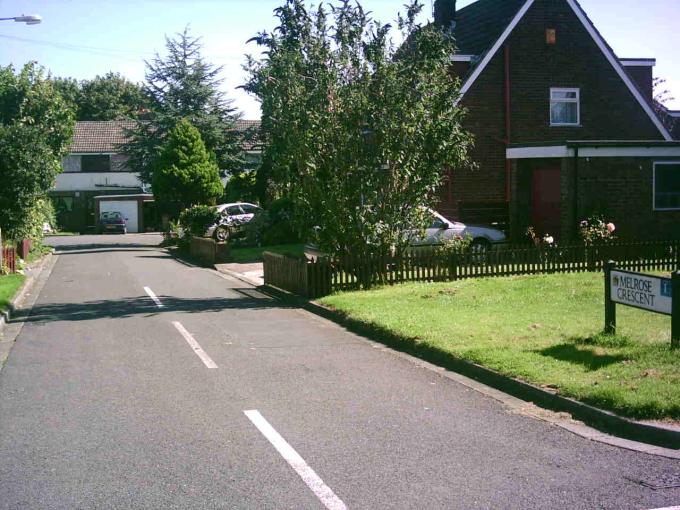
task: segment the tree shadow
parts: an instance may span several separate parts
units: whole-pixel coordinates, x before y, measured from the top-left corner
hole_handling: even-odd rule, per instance
[[[113,300],[100,300],[77,303],[57,303],[37,304],[30,310],[18,310],[12,318],[12,322],[36,322],[43,323],[61,321],[75,322],[102,319],[110,319],[129,318],[139,316],[156,316],[161,314],[173,312],[190,313],[217,312],[225,310],[251,310],[284,309],[293,307],[280,301],[261,294],[254,289],[245,288],[243,289],[231,289],[238,293],[238,297],[230,298],[221,297],[203,298],[180,298],[169,296],[158,296],[164,307],[160,308],[148,297],[130,297]]]
[[[534,351],[543,356],[550,357],[562,361],[583,366],[590,371],[595,371],[607,366],[627,360],[625,356],[619,355],[598,354],[593,348],[580,348],[571,343],[564,343],[540,350]]]
[[[86,244],[60,245],[54,246],[57,255],[76,253],[112,252],[119,251],[145,251],[158,250],[160,246],[148,244],[126,243],[90,243]]]

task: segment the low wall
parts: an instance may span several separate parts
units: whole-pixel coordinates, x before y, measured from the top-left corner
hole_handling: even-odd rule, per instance
[[[209,238],[192,237],[190,248],[190,255],[204,264],[211,265],[218,263],[228,262],[229,258],[229,247],[227,243],[218,243]]]

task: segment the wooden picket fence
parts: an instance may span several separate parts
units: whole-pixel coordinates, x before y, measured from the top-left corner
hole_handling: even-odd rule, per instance
[[[593,272],[602,271],[607,261],[614,260],[619,268],[636,271],[672,271],[680,268],[680,241],[668,242],[622,243],[590,246],[585,245],[550,248],[528,248],[492,250],[482,254],[469,251],[462,253],[447,253],[435,250],[409,251],[400,255],[366,258],[348,256],[335,258],[321,257],[314,261],[292,258],[268,252],[264,253],[264,275],[265,283],[308,298],[318,298],[337,291],[362,289],[378,285],[389,285],[408,282],[440,282],[471,278],[560,273]]]
[[[0,259],[2,261],[2,265],[7,268],[10,274],[16,273],[16,267],[17,251],[15,247],[2,247],[2,256]]]

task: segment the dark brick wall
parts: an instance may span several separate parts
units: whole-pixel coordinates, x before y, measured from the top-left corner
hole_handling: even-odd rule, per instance
[[[680,239],[680,211],[653,211],[653,161],[664,161],[664,158],[580,158],[579,162],[578,177],[578,203],[579,217],[583,218],[595,212],[603,214],[617,226],[617,235],[622,238],[649,239]]]
[[[649,66],[628,66],[624,68],[634,81],[645,99],[652,103],[654,95],[653,88],[653,67]]]
[[[582,25],[565,0],[537,0],[507,41],[510,55],[511,127],[510,142],[517,144],[538,142],[562,143],[566,140],[663,140],[661,134]],[[473,169],[455,169],[451,181],[451,193],[442,193],[442,209],[465,221],[461,214],[467,203],[497,205],[506,204],[506,184],[504,80],[504,49],[500,49],[464,98],[463,105],[469,110],[464,125],[475,136],[476,146],[471,156],[478,166]],[[581,92],[581,127],[550,127],[550,87],[579,87]],[[557,45],[547,45],[545,34],[547,27],[556,29]]]

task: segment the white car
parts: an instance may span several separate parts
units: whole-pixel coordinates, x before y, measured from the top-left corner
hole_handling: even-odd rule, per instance
[[[411,245],[415,247],[438,245],[457,237],[471,239],[471,247],[474,252],[481,253],[486,252],[494,246],[502,244],[506,242],[506,235],[501,231],[496,229],[466,224],[449,220],[432,209],[426,209],[432,216],[432,220],[430,226],[425,230],[425,235],[411,240]]]
[[[221,215],[221,220],[216,224],[211,226],[206,233],[206,237],[212,237],[219,242],[225,242],[234,234],[238,233],[243,230],[243,226],[253,219],[257,213],[263,212],[262,208],[254,204],[242,202],[235,203],[221,204],[216,206],[217,210]]]

